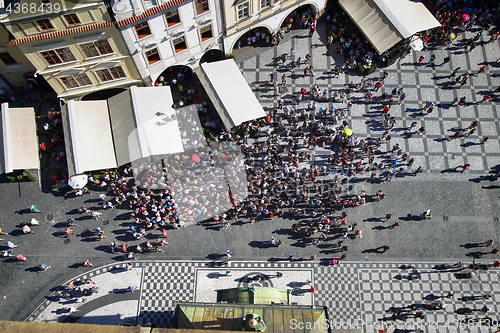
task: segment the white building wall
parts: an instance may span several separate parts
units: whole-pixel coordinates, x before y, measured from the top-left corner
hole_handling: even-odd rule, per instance
[[[297,4],[284,11],[278,13],[264,20],[257,22],[242,30],[237,33],[231,35],[224,38],[223,42],[226,53],[230,53],[234,45],[238,39],[248,31],[255,28],[260,27],[264,27],[270,29],[273,33],[277,31],[280,27],[284,19],[292,12],[297,8],[305,5],[310,4],[315,7],[316,11],[322,10],[325,6],[327,0],[309,0]],[[280,9],[282,5],[282,3],[274,6],[272,11],[276,11]],[[252,15],[251,20],[254,19],[254,20],[258,18],[258,13],[254,12]],[[257,0],[257,7],[253,7],[254,11],[259,11],[259,3]],[[237,22],[236,21],[236,17],[233,17],[233,23]]]
[[[220,33],[221,29],[217,24],[217,14],[215,0],[209,0],[209,11],[196,17],[196,13],[194,2],[188,2],[175,7],[178,11],[181,22],[169,28],[163,12],[149,17],[147,21],[152,34],[139,40],[134,27],[137,24],[144,21],[135,22],[120,29],[128,47],[139,72],[145,83],[152,85],[165,69],[174,65],[188,65],[193,68],[199,67],[199,60],[205,52],[211,49],[217,49],[222,50],[221,38]],[[158,49],[161,60],[153,64],[149,65],[146,57],[145,52],[154,48]],[[202,43],[199,28],[211,24],[213,38]],[[180,52],[176,53],[172,40],[184,36],[187,45],[187,49]],[[131,0],[130,4],[142,6],[141,0]],[[142,8],[135,13],[143,13]],[[130,16],[122,13],[121,17]]]

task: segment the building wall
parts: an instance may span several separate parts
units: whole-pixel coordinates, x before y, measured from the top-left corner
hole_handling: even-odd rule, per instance
[[[208,0],[208,11],[197,15],[194,0],[186,1],[140,20],[133,19],[144,13],[145,5],[151,1],[142,2],[138,0],[126,1],[121,0],[113,5],[113,9],[124,39],[142,78],[147,84],[153,84],[165,69],[174,65],[188,65],[193,68],[198,67],[199,60],[208,49],[221,49],[221,31],[218,25],[216,5],[214,0]],[[151,34],[142,38],[138,36],[135,26],[144,22],[148,24]],[[169,26],[164,13],[177,10],[180,22]],[[186,49],[177,52],[174,46],[174,41],[178,41],[181,37],[185,39]],[[212,37],[202,41],[200,29],[206,29],[211,26]],[[147,53],[157,51],[161,60],[150,64]],[[125,6],[131,6],[125,11],[121,11],[120,5]],[[160,7],[169,1],[157,2]],[[121,12],[117,13],[117,7]]]
[[[60,98],[67,99],[79,99],[85,95],[102,89],[119,87],[124,88],[134,85],[141,85],[142,81],[121,35],[103,3],[99,1],[63,1],[60,5],[60,13],[13,13],[1,20],[17,40],[10,44],[15,44],[57,93]],[[75,14],[80,23],[70,25],[64,15]],[[43,31],[38,22],[50,22],[52,29]],[[83,49],[86,45],[92,49],[87,49],[87,55]],[[20,0],[22,4],[28,0]],[[107,43],[104,49],[102,43]],[[56,2],[51,2],[54,6]]]
[[[280,1],[270,0],[241,0],[237,1],[229,0],[222,0],[224,8],[224,17],[226,34],[223,40],[225,53],[230,53],[235,43],[243,34],[252,29],[259,27],[264,27],[268,29],[273,33],[279,30],[285,18],[298,7],[305,5],[311,5],[315,9],[317,17],[322,14],[326,4],[326,0],[284,0]],[[249,13],[249,17],[238,20],[238,9],[248,3]],[[270,5],[266,7],[262,5],[266,2]]]
[[[9,33],[2,27],[0,27],[0,60],[0,83],[0,89],[13,94],[13,88],[26,88],[30,85],[28,81],[24,76],[24,74],[35,72],[35,67],[30,62],[23,52],[16,47],[9,44]],[[9,56],[17,63],[13,63]]]

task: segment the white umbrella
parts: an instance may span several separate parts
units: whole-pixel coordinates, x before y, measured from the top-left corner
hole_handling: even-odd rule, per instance
[[[423,42],[419,37],[416,36],[415,35],[409,45],[415,51],[421,51],[423,48],[424,47]]]
[[[69,178],[68,185],[74,189],[81,189],[87,184],[88,180],[88,176],[85,174],[77,174],[79,175],[74,175]]]

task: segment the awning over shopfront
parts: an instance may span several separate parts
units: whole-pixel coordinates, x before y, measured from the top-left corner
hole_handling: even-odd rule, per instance
[[[226,128],[230,129],[244,122],[264,117],[266,114],[233,59],[226,60],[208,63],[203,63],[196,72],[203,86],[214,105]]]
[[[383,53],[402,40],[411,37],[415,33],[441,26],[439,22],[421,2],[410,0],[339,0],[339,3],[379,53]]]
[[[107,101],[76,101],[70,100],[67,104],[63,106],[61,113],[66,144],[66,151],[69,176],[82,173],[86,171],[97,170],[117,167],[112,137]]]
[[[176,118],[175,111],[172,107],[173,103],[170,87],[166,86],[159,86],[155,87],[133,87],[109,99],[108,102],[117,162],[119,166],[139,159],[153,155],[172,154],[184,151],[180,132]]]
[[[176,118],[175,111],[172,107],[173,102],[170,87],[131,87],[130,89],[106,100],[98,101],[70,101],[62,108],[64,134],[65,132],[69,176],[83,172],[117,167],[136,160],[153,155],[170,154],[184,151],[181,136]]]
[[[0,174],[13,172],[14,170],[33,169],[38,169],[39,165],[38,144],[34,109],[30,107],[20,108],[9,108],[8,103],[2,103],[0,111],[0,169]]]

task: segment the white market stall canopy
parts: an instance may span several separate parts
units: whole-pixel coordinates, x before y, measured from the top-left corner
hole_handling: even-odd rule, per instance
[[[172,107],[173,101],[170,86],[158,86],[156,87],[133,87],[107,100],[110,113],[113,137],[118,165],[122,165],[143,158],[155,155],[179,153],[184,151],[175,111]]]
[[[112,168],[153,155],[168,154],[184,152],[180,133],[175,115],[175,111],[172,107],[173,102],[170,87],[166,86],[159,87],[133,87],[107,100],[99,101],[69,101],[62,109],[64,134],[65,132],[69,176],[82,173],[88,171]]]
[[[266,114],[233,59],[226,60],[208,63],[203,63],[196,72],[203,86],[214,105],[226,128],[230,129],[247,121],[265,117]]]
[[[8,103],[1,104],[0,127],[1,131],[0,136],[0,174],[13,172],[14,170],[31,169],[39,169],[39,163],[38,144],[34,109],[30,107],[18,108],[9,108]]]
[[[66,151],[69,176],[83,173],[86,171],[97,170],[117,167],[114,151],[107,102],[106,100],[100,101],[76,101],[70,100],[67,104],[63,106],[61,113],[66,144]]]
[[[421,2],[410,0],[339,0],[339,4],[347,13],[360,29],[370,42],[380,54],[389,49],[400,41],[410,37],[418,32],[437,27],[441,25],[438,21]]]

